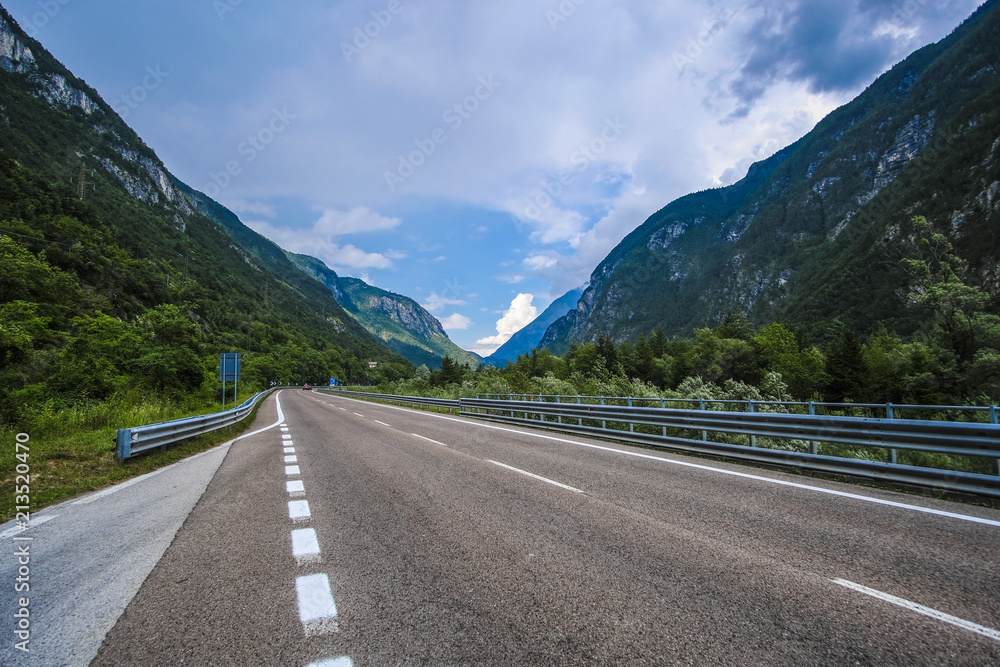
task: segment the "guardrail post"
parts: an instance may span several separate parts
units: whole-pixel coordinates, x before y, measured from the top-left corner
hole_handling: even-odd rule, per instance
[[[887,419],[894,419],[894,415],[893,406],[891,402],[887,402],[886,407],[886,411]],[[891,463],[896,465],[897,461],[897,451],[893,448],[889,448],[888,451]]]
[[[120,464],[126,459],[131,457],[131,429],[118,429],[117,433],[115,455],[115,461]]]
[[[556,398],[556,402],[557,404],[561,404],[561,396],[557,394]],[[561,419],[561,415],[557,415],[557,422],[560,426],[562,424]]]
[[[998,424],[998,405],[990,405],[990,420],[992,424]],[[994,459],[993,466],[994,470],[993,471],[995,475],[1000,475],[1000,458],[996,458],[998,459]]]
[[[703,399],[699,399],[700,403],[700,410],[705,412],[706,408],[706,404],[705,399],[701,398]],[[702,441],[708,441],[707,434],[707,430],[701,430]]]
[[[809,440],[810,450],[813,455],[818,455],[818,445],[814,440]],[[809,416],[815,416],[815,404],[812,400],[809,403]]]
[[[757,447],[757,436],[754,434],[750,434],[750,447]],[[748,400],[748,413],[755,413],[753,400]]]
[[[578,395],[576,398],[577,398],[577,404],[580,405],[582,401],[581,400],[581,396]],[[582,426],[582,416],[578,418],[578,426]]]
[[[601,407],[606,405],[605,401],[605,397],[601,396],[600,399],[600,403]],[[606,420],[602,420],[602,429],[605,430],[607,429]]]
[[[633,407],[633,401],[632,397],[629,397],[628,400],[627,404],[629,408]],[[629,424],[629,430],[630,432],[634,432],[634,422],[630,421]]]
[[[663,425],[662,430],[662,436],[665,437],[667,436],[667,427]],[[661,399],[661,409],[665,409],[666,407],[665,402],[666,404],[666,399],[662,398]]]

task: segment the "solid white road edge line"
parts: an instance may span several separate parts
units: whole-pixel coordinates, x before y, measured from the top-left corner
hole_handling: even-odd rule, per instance
[[[987,637],[996,641],[1000,641],[1000,631],[974,623],[902,598],[843,579],[835,578],[833,582],[839,585],[929,617]]]
[[[581,490],[540,476],[493,460],[486,460],[490,463],[510,470],[529,477],[551,484],[564,489],[578,493],[582,493]]]
[[[383,404],[378,404],[382,407],[405,411],[431,417],[479,427],[533,437],[650,460],[708,471],[836,496],[878,504],[996,527],[1000,527],[1000,521],[886,500],[840,491],[735,471],[721,469],[705,465],[670,459],[571,440],[529,431],[524,431],[482,423],[469,419],[460,419],[428,412]],[[355,400],[342,398],[340,400]]]

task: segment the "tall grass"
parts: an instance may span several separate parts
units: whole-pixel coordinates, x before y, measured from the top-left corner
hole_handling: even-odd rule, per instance
[[[28,434],[31,511],[35,512],[52,504],[147,473],[228,440],[244,431],[253,420],[253,415],[231,428],[211,433],[141,455],[119,464],[114,461],[116,430],[219,411],[222,405],[201,396],[190,397],[181,401],[169,401],[132,391],[116,395],[105,401],[86,402],[59,410],[51,400],[41,405],[19,424],[0,426],[3,464],[0,468],[0,522],[15,516],[15,495],[16,465],[22,462],[15,458],[15,438],[20,433]]]

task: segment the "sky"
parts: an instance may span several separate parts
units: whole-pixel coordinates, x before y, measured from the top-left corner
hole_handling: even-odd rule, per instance
[[[803,136],[833,109],[851,100],[882,73],[916,49],[946,36],[982,3],[978,0],[523,0],[296,0],[0,0],[21,26],[110,103],[181,181],[210,195],[238,214],[243,222],[290,251],[315,255],[339,273],[415,299],[434,314],[459,346],[487,355],[563,293],[583,285],[609,251],[650,215],[683,194],[736,182],[750,166]]]

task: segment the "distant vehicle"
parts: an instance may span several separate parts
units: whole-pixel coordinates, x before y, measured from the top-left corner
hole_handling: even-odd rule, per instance
[[[303,384],[302,390],[312,390],[312,388],[310,385],[306,384],[304,386]]]

